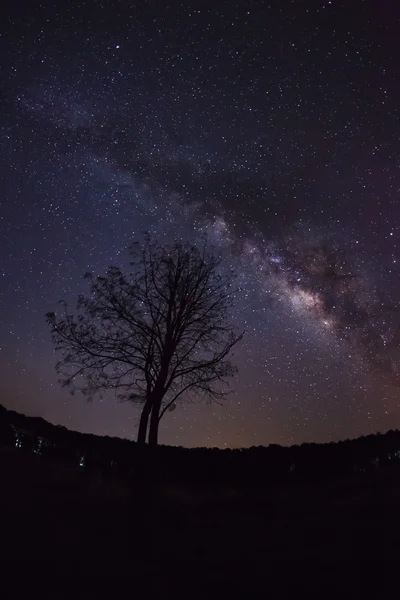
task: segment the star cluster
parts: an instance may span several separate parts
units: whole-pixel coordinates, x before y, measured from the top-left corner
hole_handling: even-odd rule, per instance
[[[29,4],[22,14],[18,6],[8,9],[0,39],[1,109],[0,298],[0,402],[8,407],[80,430],[129,437],[135,434],[137,417],[133,407],[108,399],[87,404],[82,397],[69,397],[59,388],[53,366],[55,358],[43,317],[61,297],[72,303],[85,288],[84,272],[102,273],[110,264],[125,264],[127,246],[147,231],[160,241],[187,240],[196,243],[206,233],[236,276],[237,287],[234,320],[247,333],[235,356],[239,369],[233,393],[223,406],[186,405],[167,415],[161,434],[162,443],[230,447],[277,443],[336,440],[400,426],[399,385],[400,300],[398,250],[400,211],[398,33],[399,10],[389,0],[355,2],[312,0],[308,2],[132,3],[121,0],[112,4],[95,1]]]

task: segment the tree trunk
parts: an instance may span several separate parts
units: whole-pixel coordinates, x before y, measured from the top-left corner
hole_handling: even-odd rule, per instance
[[[151,404],[150,400],[147,400],[142,410],[142,414],[141,414],[139,426],[138,433],[137,443],[143,445],[146,443],[146,439],[148,423],[149,418],[151,409]]]
[[[153,401],[151,412],[150,423],[149,434],[149,438],[148,442],[150,446],[157,446],[158,442],[158,437],[159,417],[159,413],[161,405],[161,399],[159,400]]]

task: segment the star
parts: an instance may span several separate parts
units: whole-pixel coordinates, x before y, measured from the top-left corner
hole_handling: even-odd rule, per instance
[[[101,273],[111,264],[129,269],[126,248],[149,232],[162,244],[181,239],[200,246],[206,236],[221,258],[221,270],[233,276],[233,322],[247,332],[234,357],[239,369],[232,396],[220,407],[178,404],[165,420],[160,441],[171,444],[230,447],[336,440],[400,426],[398,395],[400,296],[396,243],[400,178],[394,157],[398,151],[398,100],[400,85],[395,76],[400,43],[395,20],[367,0],[361,13],[345,3],[327,2],[295,12],[290,1],[278,3],[231,3],[214,10],[160,7],[156,12],[145,5],[138,11],[126,2],[108,6],[89,1],[87,19],[73,6],[28,8],[22,19],[17,7],[10,6],[0,39],[0,69],[7,92],[2,99],[0,168],[4,182],[0,214],[2,270],[0,340],[0,390],[6,406],[84,431],[134,438],[138,418],[132,407],[117,403],[113,396],[91,404],[60,389],[54,369],[55,358],[43,317],[63,297],[73,304],[85,289],[84,272]]]

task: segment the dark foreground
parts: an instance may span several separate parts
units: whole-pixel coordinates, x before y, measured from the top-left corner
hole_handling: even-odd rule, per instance
[[[316,484],[275,485],[269,489],[235,489],[177,484],[154,485],[107,480],[95,473],[89,473],[48,458],[3,449],[0,454],[1,484],[1,509],[2,573],[12,579],[10,591],[4,582],[1,597],[8,598],[186,598],[192,600],[203,598],[387,598],[398,597],[400,585],[397,580],[400,556],[400,470],[396,465],[367,475]]]

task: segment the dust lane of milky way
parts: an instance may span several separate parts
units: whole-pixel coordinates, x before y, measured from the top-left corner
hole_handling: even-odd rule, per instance
[[[102,272],[111,264],[124,264],[126,247],[148,230],[160,241],[178,239],[199,242],[205,232],[223,255],[226,267],[237,273],[235,323],[247,333],[235,356],[239,369],[233,393],[223,406],[187,405],[167,415],[161,432],[161,443],[226,447],[335,440],[399,427],[399,279],[397,251],[400,189],[399,146],[398,8],[388,1],[353,3],[318,1],[295,3],[285,1],[266,3],[253,2],[180,4],[73,2],[64,7],[32,2],[22,13],[17,7],[3,15],[0,41],[1,117],[0,309],[0,400],[5,406],[80,430],[126,437],[135,435],[137,418],[134,408],[110,398],[88,404],[79,396],[70,397],[58,386],[54,369],[55,358],[43,316],[61,297],[72,303],[86,285],[82,278],[86,271]]]

